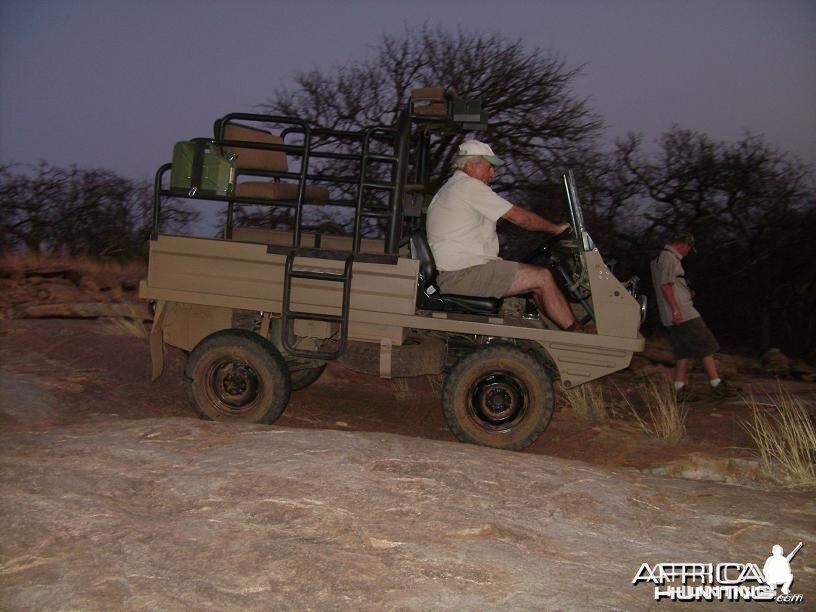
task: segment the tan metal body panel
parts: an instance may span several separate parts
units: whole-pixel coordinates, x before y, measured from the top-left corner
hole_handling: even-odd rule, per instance
[[[268,254],[264,244],[178,236],[161,236],[151,243],[148,279],[141,285],[140,294],[143,298],[186,304],[263,312],[280,313],[285,259],[284,255]],[[409,259],[399,259],[396,265],[355,263],[351,290],[349,339],[378,342],[387,337],[397,346],[404,341],[407,330],[404,326],[369,322],[367,311],[414,314],[418,263]],[[338,284],[296,278],[293,284],[293,308],[300,311],[340,314],[341,290]],[[328,324],[318,322],[296,321],[296,334],[325,338],[337,331]],[[340,270],[343,262],[299,257],[295,267]],[[165,333],[165,342],[189,351],[189,340],[185,334],[200,335],[192,332],[182,332],[177,322],[171,334]],[[205,320],[187,324],[198,330],[210,329],[210,322]],[[189,312],[190,318],[198,318],[195,313]]]
[[[547,329],[539,322],[515,318],[486,317],[475,315],[429,312],[421,312],[412,317],[381,315],[372,317],[373,322],[382,318],[383,322],[401,321],[405,325],[415,329],[470,334],[499,338],[534,341],[541,345],[552,359],[565,386],[575,386],[628,367],[633,353],[644,350],[644,338],[638,334],[632,338],[626,338],[596,334],[586,334]]]
[[[164,321],[162,327],[164,341],[173,346],[190,351],[204,338],[214,332],[230,327],[232,323],[232,309],[228,308],[173,302],[168,302],[165,308]]]
[[[640,324],[640,306],[633,296],[625,289],[604,263],[597,249],[583,253],[585,263],[589,276],[592,299],[598,333],[603,335],[627,338],[637,338]]]
[[[546,329],[541,322],[533,320],[419,311],[415,310],[418,261],[400,257],[396,265],[364,263],[354,263],[349,316],[349,339],[380,342],[385,339],[400,345],[409,329],[431,330],[538,342],[551,357],[565,385],[574,386],[628,367],[633,352],[643,350],[644,342],[638,331],[639,305],[607,269],[597,251],[585,253],[594,299],[599,334],[584,334]],[[265,244],[175,236],[161,236],[151,244],[148,278],[140,286],[141,298],[214,308],[213,313],[188,312],[197,321],[186,326],[175,323],[168,334],[168,314],[183,312],[172,306],[164,315],[165,342],[187,349],[196,335],[212,333],[214,325],[231,325],[222,311],[226,309],[254,310],[276,314],[280,313],[285,256],[266,253]],[[293,283],[293,309],[311,312],[340,313],[340,288],[333,283],[296,279]],[[340,270],[343,262],[306,258],[296,260],[296,266]],[[329,326],[304,323],[297,331],[324,338],[332,331]]]
[[[279,313],[281,309],[285,256],[267,253],[264,245],[223,240],[164,235],[151,242],[148,277],[141,296],[147,299],[172,299],[164,296],[173,293],[198,295],[190,303],[221,306]],[[418,262],[401,257],[395,265],[356,262],[353,267],[350,309],[355,310],[413,314],[415,308]],[[341,299],[341,289],[338,284],[296,278],[293,284],[293,309],[339,314]],[[343,262],[310,258],[297,258],[294,267],[342,271]]]
[[[393,345],[401,345],[404,341],[409,330],[401,326],[373,324],[368,321],[358,321],[350,320],[348,328],[349,337],[354,340],[378,342],[384,339],[390,340]],[[296,336],[310,337],[321,339],[329,338],[338,333],[339,325],[321,321],[295,320],[294,325],[294,332]]]
[[[149,339],[152,367],[152,380],[156,380],[162,373],[164,366],[164,345],[168,344],[184,350],[190,351],[204,338],[212,333],[230,327],[232,322],[232,309],[213,306],[206,306],[177,302],[160,301],[157,306]]]

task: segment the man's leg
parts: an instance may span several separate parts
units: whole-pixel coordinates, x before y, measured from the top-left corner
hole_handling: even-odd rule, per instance
[[[702,364],[705,370],[708,377],[709,381],[719,381],[719,377],[717,369],[714,354],[706,356],[702,360]]]
[[[682,402],[690,402],[699,401],[700,397],[689,388],[688,383],[690,360],[695,351],[692,334],[693,319],[679,324],[667,327],[673,355],[675,360],[674,380],[673,384],[677,401]]]
[[[678,402],[695,402],[701,400],[700,396],[689,388],[688,383],[688,373],[690,361],[687,357],[680,359],[676,359],[674,378],[674,386],[675,396]]]
[[[526,264],[519,264],[518,270],[507,295],[518,295],[528,293],[532,293],[535,301],[540,310],[546,314],[549,318],[563,329],[571,328],[576,321],[568,302],[558,286],[552,274],[547,268]]]
[[[716,399],[732,399],[740,396],[741,389],[720,378],[717,369],[714,355],[709,355],[702,359],[702,362],[709,379],[711,395]]]
[[[675,389],[679,386],[685,386],[688,382],[688,370],[690,361],[687,357],[682,359],[677,359],[675,366],[675,377],[674,375]]]

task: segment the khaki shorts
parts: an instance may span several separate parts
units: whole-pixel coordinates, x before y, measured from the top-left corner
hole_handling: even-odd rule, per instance
[[[720,347],[712,333],[702,319],[698,317],[678,324],[667,327],[673,352],[676,359],[685,359],[692,358],[701,359],[718,351]]]
[[[481,297],[492,297],[499,298],[508,295],[519,266],[517,262],[496,259],[483,264],[470,267],[455,271],[439,271],[437,281],[439,288],[443,294],[450,294]]]

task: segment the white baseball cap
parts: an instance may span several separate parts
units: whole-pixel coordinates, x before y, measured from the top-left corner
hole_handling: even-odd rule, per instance
[[[494,166],[499,166],[505,163],[497,157],[489,145],[480,141],[474,139],[470,139],[463,142],[460,146],[458,152],[458,156],[480,156]]]

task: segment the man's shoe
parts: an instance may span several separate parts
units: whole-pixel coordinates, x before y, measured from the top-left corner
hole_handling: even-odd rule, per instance
[[[701,397],[696,393],[690,389],[686,385],[680,389],[681,390],[676,391],[676,401],[679,403],[688,403],[700,401]]]
[[[711,388],[710,392],[712,397],[717,400],[738,398],[741,394],[741,390],[739,387],[732,385],[723,379],[717,386]]]
[[[565,331],[588,334],[597,334],[597,328],[594,322],[591,322],[584,324],[578,322],[574,322],[570,327],[566,328]]]

